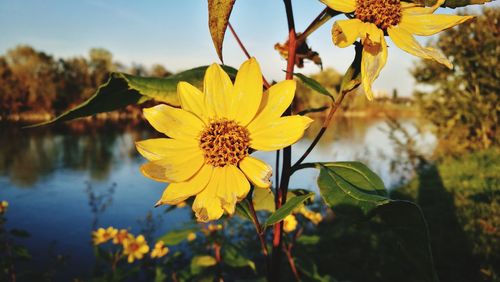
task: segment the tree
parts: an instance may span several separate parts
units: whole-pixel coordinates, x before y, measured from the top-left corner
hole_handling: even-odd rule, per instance
[[[431,121],[436,127],[438,136],[443,149],[458,151],[487,148],[498,143],[498,97],[500,90],[500,66],[498,60],[500,56],[500,27],[499,22],[500,8],[485,8],[475,21],[457,27],[442,33],[434,44],[454,64],[454,69],[450,70],[432,60],[421,60],[411,72],[419,85],[426,85],[429,90],[416,92],[417,103],[423,115]]]

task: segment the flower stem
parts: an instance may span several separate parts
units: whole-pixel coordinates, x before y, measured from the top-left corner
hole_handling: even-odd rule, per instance
[[[287,17],[289,38],[288,39],[289,45],[286,76],[287,81],[293,79],[293,73],[295,64],[296,50],[296,34],[293,13],[291,0],[284,0],[285,8]],[[273,226],[274,233],[273,240],[272,266],[271,270],[271,274],[269,278],[270,281],[280,281],[280,270],[282,254],[283,220]],[[282,176],[275,200],[276,209],[278,209],[286,202],[286,198],[291,172],[291,147],[289,146],[283,149]],[[291,105],[284,113],[284,116],[291,115]]]
[[[301,34],[297,36],[297,45],[299,45],[303,43],[307,38],[310,35],[320,27],[327,22],[332,18],[335,16],[340,14],[340,12],[334,11],[328,8],[325,8],[310,24]]]
[[[231,32],[235,38],[242,51],[243,51],[247,58],[250,59],[251,57],[250,53],[248,51],[242,42],[232,26],[230,22],[228,22],[228,26]],[[263,75],[263,82],[264,86],[266,89],[270,88],[270,85]]]

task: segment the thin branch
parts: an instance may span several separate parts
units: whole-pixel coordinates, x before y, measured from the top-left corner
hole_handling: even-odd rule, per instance
[[[269,252],[263,236],[264,234],[262,227],[259,222],[253,203],[253,201],[249,201],[249,205],[252,217],[253,218],[256,229],[261,245],[262,250],[264,255],[267,257],[268,257]]]
[[[302,163],[311,152],[319,141],[325,132],[329,125],[336,111],[337,111],[348,92],[342,92],[340,98],[334,103],[333,103],[329,113],[323,124],[322,128],[320,130],[313,141],[304,153],[300,158],[292,167],[292,171],[296,171],[298,166]]]
[[[248,51],[242,42],[232,26],[230,22],[228,22],[228,26],[231,32],[232,33],[241,49],[244,53],[249,60],[251,57],[250,53]],[[262,77],[264,86],[266,89],[270,88],[270,85],[264,76]]]

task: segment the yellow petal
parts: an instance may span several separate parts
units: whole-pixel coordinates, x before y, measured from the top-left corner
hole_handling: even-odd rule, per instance
[[[272,167],[266,163],[260,160],[250,156],[246,156],[243,160],[240,161],[239,166],[248,179],[257,187],[262,188],[268,188],[272,185],[270,179],[272,175]]]
[[[166,158],[178,157],[180,155],[184,156],[194,152],[198,151],[199,145],[197,141],[193,140],[180,140],[169,138],[154,138],[136,142],[136,147],[139,153],[144,157],[150,161],[154,161]]]
[[[330,8],[337,11],[345,13],[349,13],[353,12],[356,8],[356,0],[319,0],[322,2]]]
[[[145,176],[157,181],[164,182],[179,182],[187,180],[192,176],[200,169],[204,162],[204,156],[199,148],[194,147],[191,151],[174,151],[167,156],[169,157],[149,162],[141,166],[140,170]]]
[[[170,137],[181,140],[191,141],[197,138],[204,126],[203,122],[194,115],[186,111],[162,104],[149,108],[145,108],[143,111],[145,117],[156,130],[165,134]]]
[[[255,58],[252,57],[243,63],[240,67],[237,74],[234,86],[234,98],[230,108],[228,118],[237,121],[243,126],[247,125],[255,116],[259,108],[261,102],[263,90],[263,83],[262,74],[258,63]]]
[[[410,33],[423,36],[429,36],[464,22],[475,17],[472,16],[444,15],[403,15],[401,22],[397,25],[401,28],[403,28]]]
[[[422,47],[409,32],[402,28],[397,26],[388,27],[387,31],[390,37],[395,44],[401,49],[413,55],[424,58],[429,59],[433,59],[438,62],[446,66],[451,69],[453,66],[439,51],[433,48],[429,47]]]
[[[258,150],[267,151],[271,151],[281,149],[290,145],[298,141],[303,135],[305,131],[313,120],[308,117],[302,116],[287,116],[275,120],[267,124],[259,124],[259,127],[255,126],[249,126],[248,129],[250,133],[251,142],[250,147]]]
[[[234,212],[237,201],[245,198],[248,193],[250,189],[250,185],[247,179],[240,169],[232,165],[228,165],[220,168],[215,168],[215,170],[219,170],[222,175],[219,180],[217,190],[217,195],[220,199],[221,204],[223,209],[231,216]]]
[[[369,24],[366,28],[363,36],[363,47],[361,65],[361,73],[363,89],[368,100],[373,100],[372,84],[377,77],[387,61],[387,46],[384,37],[383,31],[379,29],[373,24]]]
[[[204,96],[202,92],[197,88],[186,82],[182,81],[177,84],[177,92],[179,96],[182,109],[186,111],[190,112],[194,114],[201,120],[206,123],[208,119],[207,117],[206,110],[204,102]]]
[[[198,221],[206,222],[219,219],[223,214],[224,210],[222,209],[222,205],[220,199],[217,195],[217,188],[219,183],[224,176],[222,172],[221,168],[214,168],[214,170],[211,178],[204,190],[197,194],[193,203],[192,210],[193,210]]]
[[[350,19],[346,20],[337,20],[333,26],[332,31],[332,39],[334,44],[342,48],[347,47],[353,44],[359,36],[360,32],[363,28],[363,23],[358,19]]]
[[[220,118],[227,117],[227,109],[231,106],[232,97],[233,85],[229,77],[223,69],[217,64],[211,64],[208,68],[205,74],[204,81],[204,93],[205,105],[207,112],[208,118]]]
[[[212,175],[213,167],[210,165],[203,165],[202,167],[193,177],[186,181],[177,183],[172,183],[165,189],[161,198],[155,205],[162,205],[166,204],[171,205],[176,205],[182,202],[188,198],[192,196],[196,195],[202,191],[206,186],[210,180]]]
[[[296,86],[296,81],[292,80],[284,80],[270,87],[268,91],[264,94],[261,103],[260,109],[255,119],[251,121],[251,124],[265,124],[280,117],[287,108],[289,107],[293,100],[295,94]]]
[[[435,12],[446,0],[438,0],[433,6],[429,7],[424,7],[416,5],[409,4],[404,2],[402,2],[402,11],[403,15],[406,15],[411,14],[416,15],[431,14]]]

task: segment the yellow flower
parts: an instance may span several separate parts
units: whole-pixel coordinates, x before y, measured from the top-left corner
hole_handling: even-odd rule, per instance
[[[294,231],[296,228],[298,223],[295,216],[292,214],[291,214],[284,218],[283,230],[288,233]]]
[[[101,228],[100,228],[92,233],[93,241],[93,245],[98,245],[106,242],[114,238],[118,232],[118,230],[112,227],[108,227],[107,229]]]
[[[0,204],[0,214],[3,214],[7,212],[8,206],[9,205],[7,201],[1,201]]]
[[[376,79],[387,60],[387,47],[383,33],[387,33],[394,43],[401,49],[413,55],[428,59],[432,59],[452,69],[452,65],[438,50],[428,47],[422,47],[412,35],[429,36],[469,20],[473,16],[439,15],[432,13],[446,0],[438,0],[433,7],[423,7],[413,3],[404,2],[399,0],[320,0],[332,9],[345,13],[353,13],[354,17],[350,19],[336,21],[331,32],[334,44],[342,48],[352,45],[359,36],[363,45],[361,68],[362,84],[364,92],[369,100],[373,100],[373,94],[371,88],[372,83]]]
[[[128,259],[127,259],[129,263],[133,263],[135,259],[139,260],[143,258],[145,254],[149,252],[149,247],[143,235],[140,235],[135,238],[131,235],[123,241],[123,246],[124,250],[123,253],[128,256]]]
[[[132,236],[134,236],[127,231],[129,230],[124,229],[120,229],[113,238],[113,243],[116,244],[123,244],[123,241],[128,238]]]
[[[300,213],[306,218],[316,225],[320,223],[321,222],[323,218],[321,214],[322,213],[317,213],[310,210],[305,207],[301,207],[299,210],[299,214]]]
[[[256,60],[252,57],[241,65],[233,85],[229,77],[219,65],[213,64],[206,70],[203,92],[186,82],[180,82],[177,88],[182,110],[165,105],[144,109],[144,115],[154,128],[170,137],[145,140],[136,143],[138,151],[150,161],[141,167],[141,172],[146,176],[155,180],[170,183],[157,204],[175,205],[195,195],[192,208],[198,220],[204,222],[219,219],[225,211],[230,215],[234,213],[236,203],[246,197],[250,187],[249,181],[258,187],[267,188],[271,185],[270,180],[272,170],[270,166],[262,161],[249,155],[253,150],[272,151],[291,145],[300,139],[311,122],[311,118],[300,116],[280,117],[293,100],[296,85],[295,81],[289,80],[278,83],[263,94],[261,70]]]
[[[212,224],[210,223],[207,228],[210,232],[218,231],[223,229],[223,226],[220,224]]]
[[[151,252],[151,258],[160,258],[166,255],[169,251],[168,247],[165,246],[163,241],[158,241],[155,245],[154,249]]]
[[[196,238],[196,233],[192,232],[187,235],[187,240],[190,242],[195,240]]]

